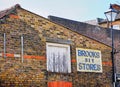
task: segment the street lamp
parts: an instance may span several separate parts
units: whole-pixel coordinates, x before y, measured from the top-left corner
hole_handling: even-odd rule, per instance
[[[105,15],[109,24],[110,21],[110,23],[111,27],[110,25],[111,29],[111,34],[112,44],[111,42],[112,46],[111,44],[112,48],[111,56],[112,58],[112,67],[113,73],[112,78],[113,76],[112,80],[113,78],[113,87],[116,87],[116,71],[114,59],[114,52],[115,54],[114,45],[114,39],[113,26],[112,22],[114,21],[116,17],[118,12],[116,12],[118,11],[114,9],[110,3],[110,6],[109,11],[105,12]]]

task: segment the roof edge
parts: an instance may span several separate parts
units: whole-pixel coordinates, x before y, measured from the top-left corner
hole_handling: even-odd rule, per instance
[[[0,19],[1,19],[6,16],[10,14],[10,12],[11,14],[13,10],[17,8],[21,8],[20,4],[17,4],[13,6],[4,10],[0,11]]]
[[[112,47],[110,45],[95,39],[81,33],[71,29],[63,25],[53,21],[49,19],[39,15],[40,14],[37,14],[28,10],[23,8],[18,4],[16,4],[16,5],[10,8],[9,10],[15,8],[13,9],[19,8],[31,13],[37,16],[41,17],[46,20],[53,23],[62,27],[67,28],[67,29],[77,33],[86,37],[96,41],[109,47]],[[76,22],[78,22],[77,20]],[[84,23],[83,21],[82,23]],[[85,24],[87,24],[86,22]],[[94,26],[93,24],[92,26]],[[51,16],[52,16],[52,15],[51,14]],[[88,25],[89,25],[89,24],[88,23]]]

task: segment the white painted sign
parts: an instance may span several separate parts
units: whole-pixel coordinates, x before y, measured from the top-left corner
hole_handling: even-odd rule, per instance
[[[96,72],[101,73],[102,71],[102,64],[101,55],[101,51],[97,50],[87,49],[80,48],[76,48],[76,52],[77,64],[77,71],[84,72]]]

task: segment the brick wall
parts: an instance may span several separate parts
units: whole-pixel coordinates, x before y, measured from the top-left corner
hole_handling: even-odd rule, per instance
[[[24,37],[24,55],[30,55],[41,56],[45,58],[45,60],[39,60],[31,58],[29,59],[25,58],[23,63],[21,63],[21,58],[5,58],[7,59],[0,58],[0,86],[5,87],[13,86],[17,87],[21,86],[28,87],[47,87],[47,84],[52,81],[56,81],[71,82],[73,87],[101,87],[111,87],[112,83],[112,72],[111,59],[110,52],[111,48],[110,47],[95,40],[89,38],[83,35],[81,35],[76,32],[54,23],[40,16],[34,14],[30,12],[23,9],[17,9],[17,13],[18,17],[16,18],[7,18],[6,22],[5,23],[0,25],[0,30],[1,34],[0,38],[4,39],[3,38],[3,33],[6,33],[6,48],[7,48],[6,52],[9,53],[15,54],[20,54],[21,50],[20,45],[20,36],[23,35]],[[71,41],[70,48],[71,46],[71,60],[76,60],[76,47],[91,49],[101,50],[102,54],[103,72],[101,73],[91,73],[77,72],[77,70],[76,61],[72,62],[72,73],[68,74],[57,73],[47,72],[46,67],[46,42],[49,42],[49,39],[51,42],[62,41]],[[1,40],[0,47],[2,53],[3,51],[3,40]]]
[[[107,24],[105,23],[100,24],[101,27],[88,24],[80,22],[67,19],[57,17],[51,16],[49,16],[49,18],[50,20],[59,24],[67,27],[74,31],[76,31],[80,34],[87,36],[101,42],[110,46],[111,46],[112,41],[111,40],[111,29],[103,28],[101,28],[107,26]],[[120,30],[113,30],[114,36],[114,43],[116,51],[119,51],[120,49]],[[116,72],[119,73],[120,73],[120,59],[119,55],[120,57],[120,52],[116,54],[115,55]],[[120,24],[119,20],[116,21],[112,23],[114,24],[118,24],[118,25]]]

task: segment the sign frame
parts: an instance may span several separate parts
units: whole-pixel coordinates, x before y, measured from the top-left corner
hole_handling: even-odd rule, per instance
[[[77,71],[82,72],[89,72],[102,73],[103,72],[102,67],[102,60],[101,55],[102,57],[101,52],[100,50],[89,49],[81,48],[76,48],[76,53],[77,67]]]

